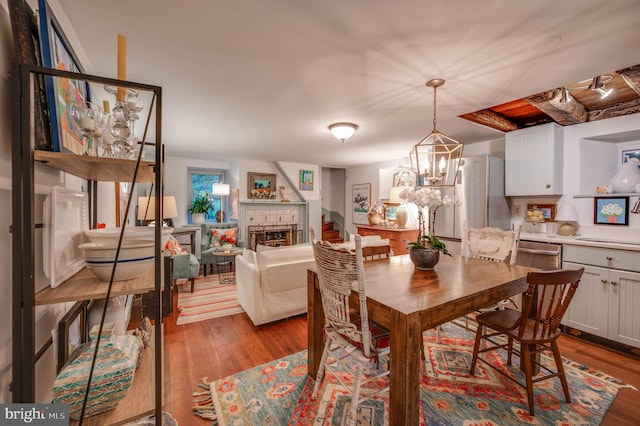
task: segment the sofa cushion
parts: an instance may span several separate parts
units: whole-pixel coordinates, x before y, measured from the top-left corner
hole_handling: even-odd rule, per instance
[[[238,227],[227,229],[211,229],[211,237],[210,241],[209,248],[222,246],[224,244],[231,244],[236,245],[237,240]]]
[[[256,256],[258,266],[262,269],[274,265],[293,263],[299,261],[314,260],[313,248],[310,244],[306,243],[293,246],[282,246],[274,250],[269,250],[258,252]]]
[[[245,248],[243,251],[242,256],[247,262],[251,264],[257,264],[256,253],[253,251]]]

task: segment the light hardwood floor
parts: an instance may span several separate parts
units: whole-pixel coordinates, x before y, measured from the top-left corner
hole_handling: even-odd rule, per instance
[[[198,418],[192,414],[192,392],[196,391],[200,378],[207,377],[211,381],[305,349],[307,345],[307,330],[306,315],[255,327],[245,313],[176,327],[176,314],[165,319],[165,358],[168,364],[168,373],[165,377],[165,409],[171,413],[181,425],[210,425],[211,421]],[[562,354],[576,362],[598,369],[640,389],[640,359],[615,352],[569,336],[562,336],[559,340]],[[640,392],[629,389],[622,389],[604,420],[603,425],[638,425],[640,421]]]

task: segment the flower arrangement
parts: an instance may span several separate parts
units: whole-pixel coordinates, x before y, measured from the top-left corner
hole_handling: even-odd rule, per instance
[[[385,209],[384,203],[380,200],[378,200],[372,205],[365,204],[365,207],[369,215],[370,214],[380,214],[380,215],[384,213],[384,207]]]
[[[232,245],[236,243],[236,241],[233,237],[226,235],[222,235],[219,240],[221,244],[221,245],[230,244]]]
[[[399,194],[400,198],[414,204],[418,207],[418,233],[417,240],[408,242],[407,248],[425,248],[430,247],[442,252],[443,254],[451,256],[445,245],[435,236],[435,225],[436,213],[439,208],[443,206],[460,205],[461,203],[457,197],[442,196],[440,190],[428,188],[423,188],[416,190],[412,188],[407,188]],[[425,224],[425,216],[428,217]]]

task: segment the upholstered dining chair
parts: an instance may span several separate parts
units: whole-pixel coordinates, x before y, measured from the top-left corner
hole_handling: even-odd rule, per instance
[[[365,292],[361,236],[355,235],[355,250],[345,247],[340,247],[324,241],[314,241],[313,246],[322,303],[325,319],[325,343],[312,396],[316,397],[326,370],[332,371],[334,364],[327,362],[330,354],[339,364],[353,373],[354,381],[352,389],[343,381],[340,374],[334,375],[351,394],[351,409],[348,416],[350,426],[356,424],[358,406],[363,400],[389,390],[388,386],[364,395],[361,388],[372,381],[389,375],[389,369],[380,372],[371,370],[372,363],[376,364],[380,356],[389,356],[389,332],[379,325],[368,320],[367,302]],[[348,300],[355,283],[359,297],[359,312],[350,308]]]
[[[526,389],[530,415],[534,415],[533,383],[555,377],[559,378],[563,389],[566,401],[571,402],[569,390],[557,341],[560,332],[559,328],[561,320],[567,309],[579,284],[584,268],[574,270],[559,270],[531,272],[527,275],[528,288],[523,297],[522,312],[511,310],[501,310],[486,312],[477,316],[477,328],[470,374],[474,376],[476,363],[480,360]],[[507,364],[511,365],[513,351],[520,355],[526,381],[524,385],[512,376],[483,358],[479,354],[500,349],[507,349]],[[536,354],[551,350],[556,366],[556,372],[537,361]],[[548,374],[533,379],[533,364],[537,365]],[[489,343],[486,348],[480,349],[482,339]],[[515,349],[513,344],[514,340],[520,343],[520,350]],[[535,305],[535,316],[530,317],[531,307]],[[504,336],[502,342],[496,339],[500,336]],[[485,328],[494,331],[485,333]]]
[[[521,227],[519,223],[514,230],[504,230],[492,227],[476,228],[467,228],[466,223],[462,225],[461,251],[461,255],[465,257],[476,258],[497,262],[505,262],[515,266]],[[505,299],[493,305],[478,310],[478,312],[484,312],[504,308],[508,305],[511,305],[517,309],[519,305],[512,299]],[[440,325],[436,330],[436,341],[440,343]],[[468,330],[470,316],[464,316],[465,326]]]
[[[521,228],[519,223],[514,230],[504,230],[497,228],[490,227],[480,228],[467,228],[464,223],[461,241],[462,256],[476,258],[497,262],[504,262],[515,266],[517,256],[517,252]],[[506,299],[492,306],[483,309],[480,311],[498,309],[510,304],[514,307],[518,308],[517,304],[511,299]]]

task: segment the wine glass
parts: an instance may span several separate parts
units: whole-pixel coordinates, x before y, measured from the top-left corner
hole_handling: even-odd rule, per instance
[[[129,97],[127,101],[127,103],[128,109],[130,113],[130,120],[138,120],[139,118],[138,113],[143,110],[144,105],[144,101],[141,99],[136,98],[138,97]]]
[[[104,126],[104,113],[101,107],[91,102],[84,101],[80,104],[74,104],[71,108],[71,115],[79,129],[82,135],[83,143],[83,155],[97,155],[96,145],[92,139],[101,135],[103,124]]]

